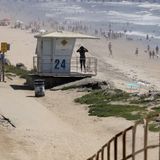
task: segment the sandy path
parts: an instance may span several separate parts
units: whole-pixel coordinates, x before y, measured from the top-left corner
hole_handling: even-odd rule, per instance
[[[7,130],[8,134],[4,137],[9,142],[5,148],[0,151],[4,154],[0,154],[2,158],[10,159],[6,157],[8,152],[7,147],[10,146],[12,151],[9,155],[13,158],[33,159],[35,158],[41,160],[47,159],[51,159],[80,160],[85,159],[91,155],[105,142],[114,134],[131,124],[123,119],[119,120],[120,119],[110,118],[102,119],[94,117],[88,117],[86,107],[79,105],[74,105],[73,99],[83,94],[78,92],[77,96],[75,91],[67,92],[59,92],[47,91],[46,95],[47,96],[41,99],[37,99],[33,97],[33,91],[13,90],[8,83],[4,85],[1,82],[0,87],[2,92],[0,92],[0,99],[1,103],[0,108],[0,112],[11,120],[16,127],[16,129]],[[114,127],[113,124],[118,124],[118,127]],[[14,81],[13,84],[18,83]],[[0,133],[4,136],[3,132]],[[3,144],[4,142],[1,140]]]
[[[76,90],[66,91],[46,91],[46,96],[42,98],[34,98],[34,91],[15,90],[11,89],[9,83],[5,84],[0,84],[0,88],[2,92],[0,92],[0,99],[1,103],[0,108],[1,114],[3,114],[7,117],[9,117],[12,122],[16,127],[15,129],[9,127],[8,129],[1,126],[0,128],[1,134],[0,141],[4,148],[0,152],[0,158],[8,160],[15,159],[19,159],[30,160],[34,159],[43,160],[48,160],[53,159],[57,160],[61,159],[68,160],[83,160],[87,158],[94,153],[106,142],[117,133],[131,125],[133,123],[120,118],[102,118],[92,117],[88,116],[87,109],[85,105],[76,104],[72,101],[76,98],[84,94],[84,93],[74,91]],[[138,135],[138,144],[144,145],[143,144],[142,134],[143,128],[140,128]],[[154,143],[158,140],[153,133],[151,137],[151,142]],[[11,84],[21,83],[18,79],[17,81],[12,81]]]

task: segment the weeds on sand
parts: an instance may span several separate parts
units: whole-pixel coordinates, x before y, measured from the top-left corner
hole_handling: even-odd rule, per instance
[[[5,72],[8,73],[13,73],[17,75],[18,77],[19,75],[21,79],[22,78],[27,79],[29,74],[33,72],[31,71],[26,70],[19,68],[18,68],[12,65],[6,65],[5,68]]]
[[[120,105],[104,104],[96,104],[94,105],[90,105],[89,108],[89,115],[101,117],[107,117],[111,116],[122,117],[126,118],[128,120],[133,120],[142,119],[142,115],[141,113],[145,111],[146,111],[145,107],[141,107],[133,105]]]
[[[83,104],[95,104],[108,103],[114,101],[126,101],[129,97],[130,95],[127,93],[123,91],[118,89],[113,89],[115,90],[111,90],[105,91],[107,90],[101,90],[93,91],[90,93],[85,95],[80,98],[75,99],[75,103],[76,102]]]
[[[146,117],[152,117],[152,115],[154,115],[158,113],[160,113],[160,107],[157,107],[152,110],[148,110],[146,104],[148,101],[148,99],[142,98],[137,96],[118,89],[111,89],[109,90],[101,90],[93,91],[79,98],[75,99],[75,102],[83,104],[88,104],[89,110],[89,114],[90,116],[107,117],[111,116],[122,117],[128,120],[138,120],[142,119]],[[159,131],[160,129],[156,124],[150,124],[150,130],[155,131]]]

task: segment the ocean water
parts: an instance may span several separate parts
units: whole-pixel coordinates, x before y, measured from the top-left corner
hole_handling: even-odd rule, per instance
[[[44,13],[46,18],[52,17],[61,23],[65,21],[77,22],[81,22],[83,24],[91,24],[104,30],[106,30],[110,27],[114,30],[118,31],[122,31],[126,30],[131,33],[128,34],[138,34],[142,36],[146,36],[146,34],[152,35],[153,36],[157,38],[160,38],[160,4],[152,4],[147,2],[143,3],[123,2],[82,2],[72,2],[65,1],[61,2],[55,2],[41,3],[37,4],[37,7],[40,7],[43,12]]]
[[[1,0],[5,2],[9,1],[9,6],[22,12],[26,12],[26,14],[32,14],[32,18],[43,19],[48,19],[53,20],[60,24],[65,24],[69,25],[76,24],[86,25],[91,29],[100,29],[103,31],[107,31],[111,29],[115,31],[122,31],[127,30],[127,35],[132,35],[146,37],[147,34],[152,37],[160,39],[160,4],[156,3],[142,2],[144,3],[130,2],[92,2],[94,1],[86,2],[81,2],[77,0],[76,1],[68,0],[55,0],[51,2],[36,2],[35,0],[25,1]],[[19,15],[17,11],[16,17],[21,16],[21,12]],[[17,9],[18,6],[21,9]]]

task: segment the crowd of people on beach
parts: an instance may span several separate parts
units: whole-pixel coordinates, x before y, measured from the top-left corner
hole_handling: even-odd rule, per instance
[[[33,33],[40,32],[41,30],[52,31],[62,30],[74,32],[77,32],[85,34],[89,34],[91,35],[106,38],[104,39],[109,40],[121,38],[125,36],[125,32],[118,32],[113,30],[110,24],[107,26],[102,28],[95,26],[92,25],[88,23],[82,22],[81,20],[77,21],[73,20],[66,20],[62,22],[60,22],[52,18],[50,18],[43,20],[39,19],[33,20],[29,22],[26,23],[26,22],[22,20],[10,20],[10,23],[12,27],[13,28],[26,30],[30,30],[32,34]]]
[[[159,49],[158,45],[154,48],[156,49],[151,49],[149,45],[147,47],[147,52],[149,55],[149,57],[150,59],[159,58]]]
[[[49,19],[47,20],[38,20],[32,21],[26,24],[23,21],[17,20],[16,21],[12,23],[13,28],[16,28],[30,30],[32,34],[33,33],[39,32],[40,33],[43,29],[44,33],[45,31],[64,30],[74,32],[78,32],[86,34],[91,34],[95,36],[101,37],[105,39],[107,39],[106,40],[108,44],[108,55],[109,57],[113,57],[113,51],[112,40],[122,38],[126,38],[127,41],[126,30],[122,31],[124,32],[117,32],[112,29],[111,25],[109,25],[105,28],[107,29],[98,28],[94,28],[88,24],[85,24],[80,21],[73,21],[71,20],[60,23],[58,21]],[[148,44],[147,48],[145,51],[148,55],[149,59],[152,59],[159,58],[159,46],[157,45],[156,47],[152,48],[151,49],[151,45]],[[81,72],[83,67],[85,71],[85,58],[83,57],[84,60],[81,58],[80,62]],[[135,50],[135,54],[137,57],[140,53],[138,48],[136,48]],[[150,41],[148,33],[146,37],[146,41],[147,43]],[[80,52],[80,56],[82,55]]]
[[[147,53],[149,57],[149,59],[152,59],[159,58],[159,49],[158,44],[155,48],[151,48],[150,45],[147,45],[147,50],[146,48],[145,53]],[[139,55],[139,51],[138,48],[136,48],[135,53],[136,57],[137,56]]]
[[[103,36],[107,39],[116,39],[120,38],[125,34],[121,32],[114,32],[113,30],[109,30],[106,34],[105,32],[103,33],[102,31],[102,36]]]

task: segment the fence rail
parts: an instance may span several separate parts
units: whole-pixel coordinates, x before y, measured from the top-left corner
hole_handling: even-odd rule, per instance
[[[85,64],[86,68],[85,71],[86,73],[90,73],[96,75],[97,73],[97,59],[93,57],[86,57],[85,59],[86,63]],[[73,57],[71,60],[71,72],[75,72],[80,73],[81,71],[80,62],[80,58],[78,57]]]
[[[149,160],[148,157],[148,150],[151,149],[158,148],[159,146],[158,155],[158,160],[160,160],[160,132],[158,139],[157,144],[148,145],[148,128],[149,120],[147,119],[142,120],[144,121],[140,121],[136,123],[134,124],[136,125],[131,126],[124,130],[120,132],[113,137],[104,145],[98,150],[96,154],[95,154],[86,160],[112,160],[110,159],[119,160],[127,160],[129,159],[136,160],[136,156],[139,154],[143,154],[143,160]],[[136,134],[138,125],[143,123],[144,127],[143,146],[143,148],[136,150]],[[127,140],[126,138],[128,133],[131,133],[131,153],[127,154]],[[118,144],[122,144],[122,150],[120,156],[122,158],[118,158],[119,154],[118,153],[119,151]],[[121,137],[122,141],[120,142],[118,141]],[[112,152],[111,153],[111,148],[112,148]],[[138,157],[137,160],[139,160]],[[112,144],[112,147],[111,146]]]

